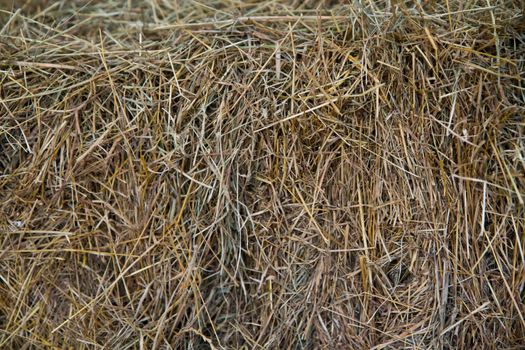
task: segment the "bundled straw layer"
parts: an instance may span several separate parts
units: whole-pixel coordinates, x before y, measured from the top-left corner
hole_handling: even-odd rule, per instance
[[[525,18],[519,1],[487,0],[414,2],[410,1],[265,1],[64,1],[2,5],[0,13],[0,349],[520,349],[525,342],[525,79]]]

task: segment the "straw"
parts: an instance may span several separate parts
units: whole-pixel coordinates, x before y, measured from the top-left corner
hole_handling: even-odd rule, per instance
[[[520,349],[525,342],[525,214],[525,48],[523,4],[512,0],[426,1],[162,1],[1,1],[0,5],[0,349]]]

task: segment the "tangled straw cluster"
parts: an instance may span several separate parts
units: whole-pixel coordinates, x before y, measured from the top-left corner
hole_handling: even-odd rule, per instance
[[[29,1],[21,7],[2,5],[0,20],[0,349],[519,349],[525,342],[525,212],[525,36],[520,1],[486,0],[455,1],[291,1],[65,1]]]

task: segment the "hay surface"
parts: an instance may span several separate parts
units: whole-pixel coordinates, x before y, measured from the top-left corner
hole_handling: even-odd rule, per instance
[[[520,349],[525,344],[525,256],[525,134],[524,19],[520,1],[405,1],[200,1],[2,1],[0,17],[0,349]]]

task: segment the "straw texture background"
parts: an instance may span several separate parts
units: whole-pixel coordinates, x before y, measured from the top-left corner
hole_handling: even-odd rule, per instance
[[[525,212],[525,20],[522,1],[493,0],[437,1],[339,1],[133,0],[127,1],[0,1],[0,349],[522,349],[525,342]]]

